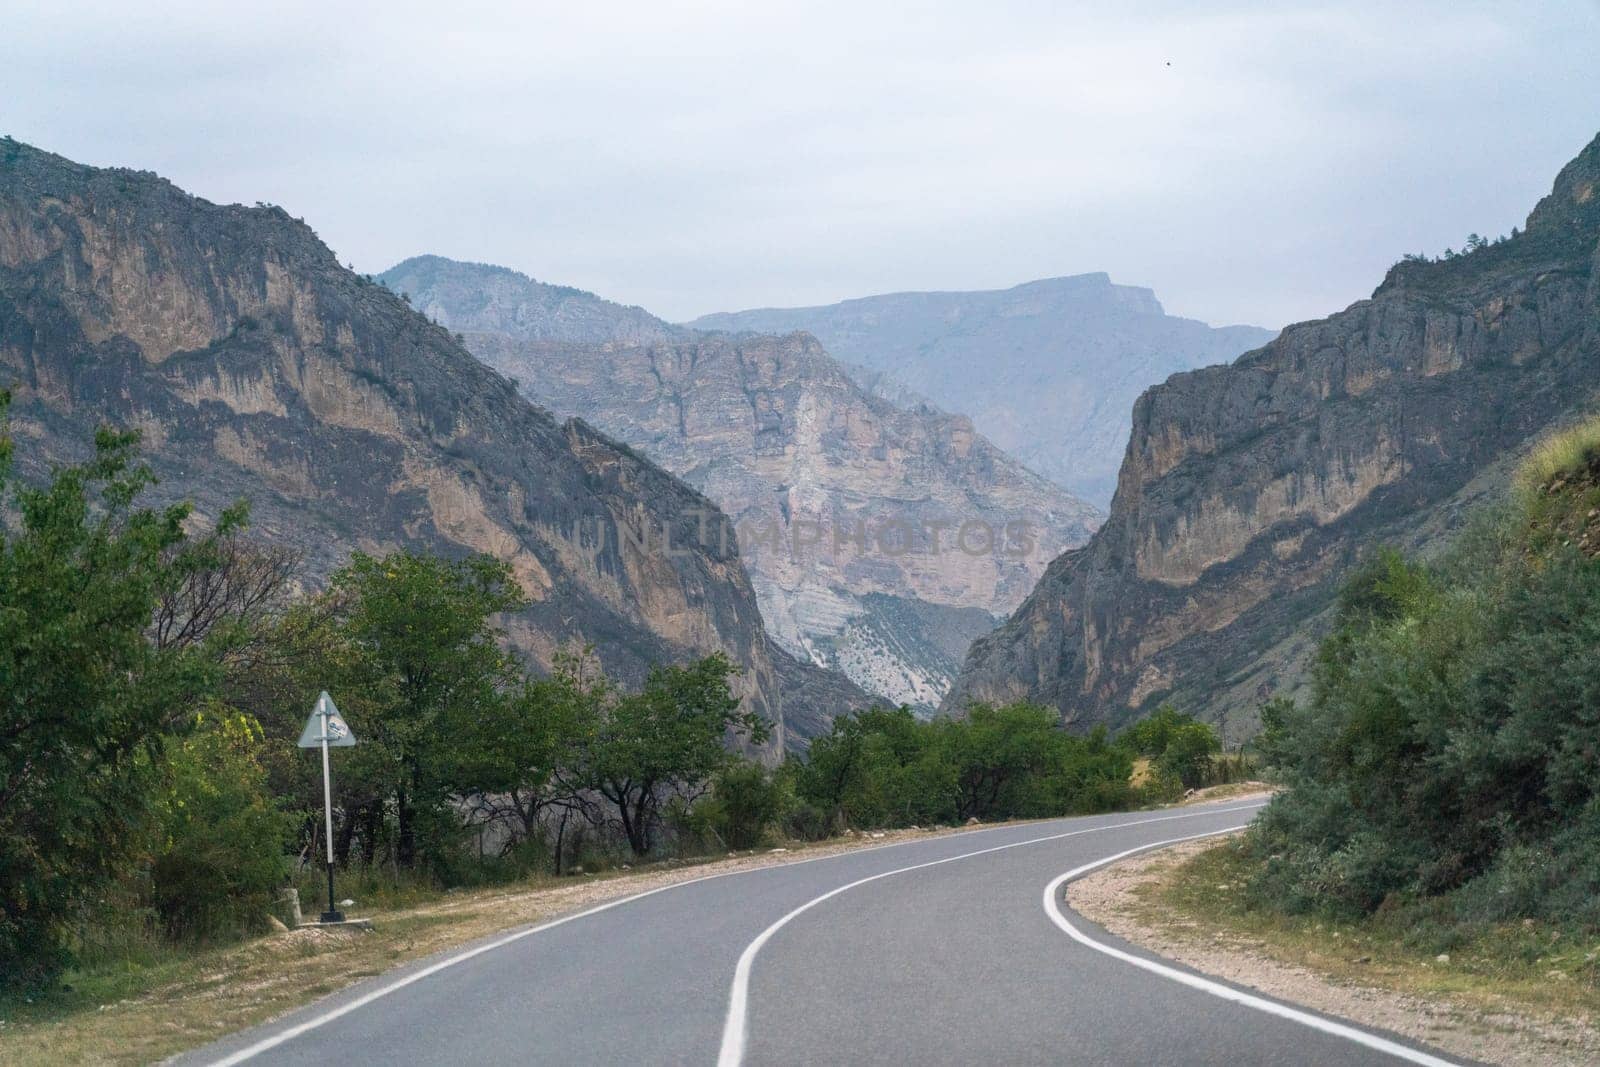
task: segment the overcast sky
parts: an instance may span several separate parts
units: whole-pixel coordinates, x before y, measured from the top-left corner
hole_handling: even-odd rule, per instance
[[[1520,222],[1563,164],[1600,129],[1600,9],[1594,0],[1353,4],[923,3],[430,3],[241,5],[7,0],[0,35],[0,131],[84,162],[152,169],[212,201],[275,202],[312,224],[343,258],[372,273],[420,251],[509,265],[547,281],[581,286],[675,319],[751,306],[808,304],[895,290],[996,288],[1042,277],[1105,269],[1119,282],[1152,286],[1170,311],[1211,321],[1274,325],[1324,315],[1366,295],[1401,252],[1459,247],[1468,231],[1497,234]]]

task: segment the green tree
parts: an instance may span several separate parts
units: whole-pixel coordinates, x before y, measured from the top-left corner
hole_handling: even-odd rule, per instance
[[[493,616],[521,607],[526,599],[506,563],[481,555],[459,560],[401,551],[380,559],[359,552],[331,579],[329,595],[335,605],[327,620],[340,631],[348,649],[343,684],[352,726],[369,746],[365,757],[382,771],[396,819],[395,856],[401,866],[417,865],[424,845],[438,853],[459,826],[444,802],[471,782],[474,742],[483,740],[482,720],[501,721],[520,686],[521,669],[503,647]],[[301,702],[307,708],[314,691],[308,686]]]
[[[737,759],[731,761],[714,775],[710,795],[694,807],[695,823],[714,831],[725,847],[732,849],[751,849],[761,844],[769,828],[780,815],[783,802],[783,784],[758,763],[750,760]]]
[[[733,758],[725,743],[730,734],[741,735],[757,745],[768,737],[768,724],[752,712],[741,712],[728,683],[737,670],[720,651],[687,666],[654,667],[640,692],[620,697],[602,714],[583,753],[582,779],[616,807],[621,827],[634,855],[643,856],[651,852],[660,820],[661,804],[667,794],[700,787]]]
[[[1214,756],[1221,751],[1220,739],[1212,727],[1168,705],[1163,705],[1152,715],[1128,727],[1118,738],[1118,744],[1133,752],[1151,759],[1153,769],[1158,777],[1188,788],[1197,788],[1208,783]]]
[[[828,812],[834,825],[866,828],[953,820],[957,790],[953,766],[937,743],[931,724],[919,722],[907,707],[892,709],[875,707],[835,719],[829,733],[812,741],[803,773],[798,776],[797,789],[804,800]]]
[[[485,806],[510,819],[514,827],[513,844],[539,834],[541,813],[549,802],[570,800],[575,785],[569,778],[557,778],[576,759],[580,745],[598,725],[602,712],[614,697],[613,685],[598,668],[590,647],[578,652],[557,653],[551,677],[525,680],[502,700],[490,702],[461,726],[455,742],[460,753],[455,774],[458,791],[477,795]]]
[[[953,767],[956,795],[956,819],[1009,817],[1038,806],[1030,795],[1058,764],[1066,737],[1056,712],[1021,701],[1001,708],[975,703],[963,720],[941,720],[937,726],[944,757]]]
[[[146,638],[155,604],[178,578],[169,554],[184,541],[185,504],[154,511],[135,506],[138,495],[154,479],[136,460],[136,435],[103,430],[96,435],[94,458],[81,465],[60,468],[42,488],[15,484],[11,476],[12,442],[0,436],[0,974],[7,983],[31,984],[48,980],[65,963],[68,926],[82,904],[127,870],[148,841],[150,797],[165,724],[181,715],[215,684],[216,666],[191,648],[158,648]],[[9,399],[0,393],[0,418]]]

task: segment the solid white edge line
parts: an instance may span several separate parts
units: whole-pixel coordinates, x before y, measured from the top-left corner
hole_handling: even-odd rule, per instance
[[[448,957],[378,987],[361,996],[300,1023],[275,1032],[222,1058],[206,1062],[208,1067],[232,1067],[361,1008],[396,991],[457,964],[546,930],[663,892],[707,881],[851,856],[933,840],[938,838],[919,838],[913,840],[839,851],[820,856],[800,858],[770,865],[714,873],[684,880],[620,898],[511,933]],[[1014,823],[964,831],[951,837],[962,837],[1017,828]],[[1238,808],[1200,812],[1195,814],[1226,814]]]
[[[753,964],[762,947],[781,929],[792,920],[815,906],[849,890],[887,877],[1029,845],[1050,842],[1085,834],[1180,819],[1229,814],[1241,811],[1255,810],[1265,805],[1264,801],[1254,804],[1123,822],[1037,837],[881,872],[837,887],[812,899],[790,911],[765,929],[749,944],[739,958],[730,990],[729,1001],[718,1059],[718,1067],[740,1067],[748,1040],[748,993]]]
[[[1330,1020],[1122,950],[1091,938],[1065,917],[1061,904],[1065,884],[1088,873],[1134,854],[1183,842],[1234,832],[1245,827],[1240,826],[1151,843],[1115,854],[1068,871],[1050,882],[1043,894],[1044,909],[1052,922],[1074,940],[1098,952],[1147,971],[1232,1002],[1282,1018],[1404,1060],[1429,1067],[1457,1067],[1454,1062],[1407,1046],[1355,1027]]]

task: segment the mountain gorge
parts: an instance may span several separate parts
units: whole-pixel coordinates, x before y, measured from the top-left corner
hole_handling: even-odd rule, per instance
[[[1461,256],[1397,263],[1372,296],[1324,320],[1302,323],[1234,363],[1177,375],[1140,397],[1109,518],[1086,547],[1063,554],[1004,626],[976,643],[944,707],[957,712],[970,700],[1034,699],[1053,704],[1069,724],[1120,723],[1166,700],[1219,722],[1234,740],[1250,734],[1262,698],[1297,691],[1318,629],[1342,576],[1366,553],[1384,542],[1426,552],[1453,535],[1469,512],[1502,492],[1511,460],[1532,438],[1591,403],[1600,365],[1600,141],[1599,137],[1565,168],[1520,232]]]
[[[775,333],[803,330],[813,334],[835,357],[861,369],[863,383],[893,396],[895,389],[925,395],[938,406],[970,415],[977,429],[1003,450],[1083,499],[1102,507],[1109,500],[1127,437],[1129,411],[1142,390],[1174,373],[1223,362],[1271,339],[1273,331],[1251,326],[1210,327],[1197,321],[1167,315],[1150,289],[1113,284],[1104,272],[1030,282],[1005,290],[964,292],[906,292],[855,299],[821,307],[760,309],[704,316],[687,325],[706,330]]]
[[[842,678],[792,658],[769,641],[737,547],[696,536],[715,506],[691,488],[579,420],[557,421],[386,289],[345,269],[308,226],[275,207],[219,206],[192,196],[151,173],[87,167],[8,139],[0,142],[0,386],[14,392],[10,426],[24,477],[43,478],[51,465],[83,459],[103,422],[138,429],[158,484],[156,500],[191,499],[203,523],[241,496],[250,499],[256,536],[300,549],[313,581],[340,565],[351,552],[419,548],[456,555],[479,550],[508,560],[533,605],[506,621],[511,642],[541,665],[563,646],[593,642],[606,670],[635,683],[649,666],[721,649],[743,670],[736,687],[743,704],[775,723],[775,744],[795,746],[866,696]]]
[[[487,364],[517,380],[526,395],[562,413],[577,415],[639,449],[715,501],[727,515],[751,571],[767,627],[790,652],[842,670],[861,686],[892,700],[931,709],[941,700],[970,642],[1018,604],[1055,554],[1084,542],[1100,519],[1092,508],[1019,464],[975,430],[970,419],[922,405],[902,406],[864,387],[810,335],[708,335],[659,322],[645,329],[631,310],[593,297],[580,313],[566,291],[504,270],[427,256],[405,261],[381,279],[451,331]],[[608,315],[617,322],[613,336],[596,338],[593,323]],[[559,307],[583,328],[570,330],[549,311]]]

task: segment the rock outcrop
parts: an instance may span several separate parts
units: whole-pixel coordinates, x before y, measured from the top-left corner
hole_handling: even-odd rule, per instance
[[[702,329],[780,333],[801,330],[814,334],[835,357],[866,369],[863,383],[892,395],[901,388],[928,396],[936,405],[970,415],[978,430],[1012,456],[1082,498],[1103,507],[1110,496],[1127,438],[1128,414],[1139,392],[1177,372],[1226,361],[1272,338],[1272,331],[1250,326],[1211,327],[1197,321],[1167,315],[1150,289],[1113,284],[1103,272],[1035,281],[1004,290],[969,292],[907,292],[855,299],[820,307],[754,310],[705,316],[688,325]]]
[[[638,322],[619,316],[617,337],[604,344],[548,339],[561,328],[540,315],[553,302],[546,285],[522,277],[523,297],[511,294],[504,270],[425,257],[400,264],[382,277],[391,288],[406,291],[488,364],[519,381],[526,395],[562,413],[578,415],[636,447],[715,501],[731,520],[770,631],[790,652],[845,671],[857,683],[896,702],[937,707],[969,643],[1020,602],[1056,553],[1084,542],[1100,518],[1095,510],[1023,467],[977,432],[969,419],[924,406],[902,407],[866,390],[809,335],[694,335],[660,323],[661,339],[637,344]],[[585,322],[620,307],[591,296]]]
[[[1178,375],[1140,397],[1109,518],[1087,546],[1057,559],[1028,599],[998,631],[976,643],[945,706],[957,711],[970,700],[1038,699],[1058,706],[1068,724],[1119,723],[1167,699],[1219,722],[1236,738],[1249,733],[1260,698],[1294,689],[1313,643],[1316,623],[1352,562],[1379,542],[1425,550],[1450,535],[1469,506],[1493,496],[1516,452],[1553,423],[1591,402],[1600,373],[1600,143],[1598,138],[1562,174],[1521,233],[1456,258],[1396,264],[1374,295],[1327,319],[1291,326],[1270,344],[1227,365]]]
[[[510,561],[533,604],[507,621],[513,642],[540,664],[570,642],[593,642],[606,668],[634,681],[652,664],[722,649],[742,668],[741,698],[777,725],[778,743],[804,740],[786,721],[816,729],[866,696],[772,646],[735,545],[700,540],[696,533],[715,506],[682,482],[578,420],[556,421],[387,289],[346,271],[310,228],[275,207],[220,206],[192,197],[153,174],[82,166],[11,140],[0,141],[0,384],[15,392],[11,423],[25,477],[86,454],[96,425],[108,422],[138,429],[159,482],[156,497],[191,499],[204,519],[241,496],[249,498],[258,535],[302,548],[313,580],[339,565],[353,549],[424,548],[448,553],[487,552]]]

